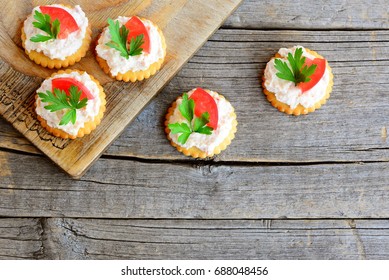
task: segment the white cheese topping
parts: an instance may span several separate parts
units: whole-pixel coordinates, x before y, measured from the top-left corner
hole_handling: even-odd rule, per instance
[[[52,80],[55,78],[73,78],[81,83],[88,88],[90,92],[95,98],[88,100],[87,105],[81,109],[77,110],[77,116],[75,124],[69,123],[65,125],[59,125],[60,122],[63,116],[67,111],[66,109],[54,112],[51,112],[43,107],[49,104],[41,102],[40,98],[38,96],[37,102],[36,113],[44,119],[50,127],[57,128],[71,135],[77,135],[79,129],[84,127],[84,123],[91,121],[93,121],[95,116],[97,116],[100,110],[101,100],[99,95],[100,91],[98,86],[90,77],[87,73],[81,74],[77,72],[70,73],[65,73],[56,75],[45,80],[37,91],[37,93],[41,92],[46,93],[47,90],[52,91]]]
[[[127,59],[121,55],[119,51],[107,46],[106,43],[111,42],[111,36],[108,27],[104,28],[96,46],[96,51],[99,57],[103,58],[107,63],[110,69],[111,74],[115,76],[119,73],[123,74],[129,71],[137,72],[135,71],[146,70],[149,66],[165,56],[162,44],[162,39],[156,27],[150,20],[141,19],[147,30],[148,30],[150,42],[150,53],[141,52],[143,53],[141,55],[131,56]],[[127,21],[131,19],[130,17],[123,17],[119,16],[115,21],[118,20],[121,26],[127,23]]]
[[[212,154],[215,148],[221,144],[228,136],[232,128],[233,122],[235,118],[233,115],[234,110],[231,104],[225,99],[220,97],[217,93],[212,91],[206,90],[214,99],[217,105],[218,111],[218,124],[217,129],[213,131],[211,135],[206,135],[198,133],[192,133],[185,144],[178,143],[178,138],[181,134],[174,134],[170,133],[169,135],[173,142],[187,149],[192,147],[196,147],[202,151],[208,154]],[[182,102],[182,98],[177,99],[177,105],[173,113],[170,117],[168,122],[170,123],[183,122],[187,123],[187,120],[183,117],[179,111],[178,107]],[[194,89],[188,92],[188,98],[196,90]]]
[[[88,24],[88,20],[79,5],[77,5],[73,8],[69,8],[62,5],[55,4],[53,5],[47,5],[53,7],[58,7],[63,9],[70,13],[77,23],[79,30],[70,33],[66,39],[54,39],[44,42],[33,42],[29,40],[38,34],[47,35],[44,31],[34,27],[32,23],[37,20],[34,19],[35,10],[41,12],[39,6],[34,8],[31,15],[25,20],[24,25],[24,31],[26,35],[25,47],[27,51],[33,51],[41,52],[45,55],[51,59],[55,59],[64,60],[69,56],[74,54],[82,46],[83,40],[85,36]]]
[[[306,108],[312,107],[325,96],[327,87],[329,83],[330,77],[327,67],[323,76],[315,86],[309,90],[302,93],[301,89],[296,86],[293,82],[281,79],[276,76],[277,70],[274,63],[274,57],[267,64],[265,71],[265,86],[267,90],[274,93],[277,100],[281,102],[285,103],[291,107],[291,109],[295,109],[300,104]],[[287,63],[290,68],[290,65],[287,59],[288,53],[294,53],[297,48],[303,48],[303,56],[313,60],[316,57],[308,53],[302,46],[295,46],[289,49],[285,48],[281,48],[278,52],[282,57],[281,59]]]

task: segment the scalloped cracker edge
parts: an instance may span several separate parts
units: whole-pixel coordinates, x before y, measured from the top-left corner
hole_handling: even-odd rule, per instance
[[[162,32],[159,27],[153,24],[157,29],[161,37],[162,42],[162,46],[164,53],[163,57],[149,66],[146,70],[134,71],[128,71],[125,73],[118,73],[115,77],[111,73],[110,68],[105,59],[101,58],[96,52],[96,59],[103,71],[111,77],[116,79],[120,81],[131,82],[141,81],[148,78],[156,73],[161,67],[163,63],[166,56],[166,44],[164,36]]]
[[[262,78],[262,83],[264,94],[266,95],[267,99],[271,104],[273,106],[278,109],[278,110],[287,114],[293,115],[297,116],[307,114],[313,112],[318,109],[327,102],[328,98],[329,98],[332,91],[333,83],[333,75],[332,70],[327,61],[327,69],[329,72],[330,78],[329,83],[326,89],[326,92],[323,98],[317,102],[316,102],[314,106],[306,108],[300,104],[294,109],[293,109],[288,105],[284,103],[277,100],[275,94],[275,93],[268,91],[265,86],[265,78],[263,74]],[[309,49],[306,49],[307,52],[313,55],[318,58],[324,58],[316,52]],[[278,53],[272,58],[282,58]]]
[[[205,159],[203,158],[213,157],[213,156],[221,153],[221,151],[225,150],[227,147],[235,137],[235,134],[237,130],[237,126],[238,122],[237,123],[235,111],[231,112],[231,117],[233,117],[232,127],[228,135],[221,144],[216,147],[211,153],[207,153],[194,146],[190,148],[185,148],[174,142],[170,136],[170,130],[168,126],[171,115],[172,116],[177,105],[177,101],[183,96],[179,96],[172,104],[173,105],[169,108],[165,118],[165,132],[170,143],[174,147],[180,152],[187,156],[190,156],[194,158],[200,158]],[[220,94],[217,94],[222,98],[226,100],[225,97]]]
[[[37,118],[40,122],[42,127],[46,129],[50,133],[57,137],[65,139],[73,139],[82,137],[91,133],[100,123],[102,118],[103,118],[106,107],[105,108],[106,103],[105,94],[102,87],[98,81],[92,76],[89,74],[87,74],[91,77],[92,81],[96,83],[99,89],[99,96],[101,100],[101,103],[98,115],[94,117],[93,121],[85,122],[84,127],[79,129],[77,135],[72,135],[67,133],[60,129],[51,127],[47,124],[46,120],[39,115],[37,115]],[[77,72],[82,75],[85,71],[66,69],[68,70],[61,70],[57,72],[52,74],[51,77],[53,77],[56,75],[66,73]],[[35,106],[37,106],[38,94],[34,97],[36,98]]]

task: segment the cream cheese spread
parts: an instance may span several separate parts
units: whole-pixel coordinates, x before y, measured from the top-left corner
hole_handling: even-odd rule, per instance
[[[267,90],[274,93],[277,100],[288,105],[294,110],[299,104],[306,108],[312,107],[325,96],[327,87],[330,80],[330,74],[327,68],[326,69],[323,76],[315,86],[309,90],[302,93],[301,89],[294,84],[293,82],[281,79],[276,76],[277,70],[274,63],[274,57],[267,64],[265,71],[265,86]],[[288,53],[294,53],[297,48],[302,48],[304,56],[310,59],[314,59],[316,57],[309,53],[302,46],[295,46],[292,48],[281,48],[278,52],[282,57],[281,59],[285,61],[290,68],[290,65],[287,59]]]
[[[178,143],[178,138],[181,134],[174,134],[170,133],[169,135],[173,142],[187,149],[192,147],[196,147],[202,151],[208,154],[212,154],[215,148],[221,144],[229,135],[233,127],[233,122],[235,118],[234,114],[234,110],[231,104],[225,99],[221,97],[215,92],[206,90],[214,99],[217,105],[218,111],[218,124],[217,129],[213,131],[211,135],[206,135],[198,133],[192,133],[185,144]],[[182,98],[179,98],[177,101],[176,107],[173,113],[170,117],[168,121],[170,123],[183,122],[187,123],[187,120],[183,117],[178,108],[182,102]],[[196,90],[194,89],[188,92],[188,98]]]
[[[78,134],[79,129],[84,127],[84,123],[89,122],[94,120],[95,116],[97,116],[100,110],[101,102],[100,95],[99,97],[100,91],[98,85],[93,81],[87,73],[81,74],[77,72],[73,72],[69,73],[65,73],[56,75],[45,80],[37,91],[37,93],[41,92],[46,93],[47,90],[52,91],[52,80],[55,78],[73,78],[80,82],[88,88],[90,92],[95,98],[88,100],[87,105],[81,109],[77,110],[77,118],[75,124],[69,123],[65,125],[59,125],[60,122],[63,116],[67,111],[66,109],[53,112],[51,112],[43,107],[49,104],[41,102],[40,98],[38,96],[37,102],[36,113],[44,119],[50,127],[57,128],[69,134],[74,136]]]
[[[73,8],[69,8],[62,5],[55,4],[48,6],[54,7],[58,7],[63,9],[70,13],[77,23],[79,29],[69,34],[66,39],[52,39],[48,41],[44,42],[32,42],[30,39],[38,34],[47,35],[45,32],[33,26],[33,22],[35,21],[34,16],[36,10],[41,12],[39,6],[34,8],[31,15],[25,20],[24,25],[24,31],[26,35],[25,48],[29,52],[33,50],[42,53],[51,59],[55,59],[64,60],[69,56],[73,55],[82,45],[84,37],[85,39],[86,30],[88,26],[88,20],[84,13],[79,5],[77,5]]]
[[[109,66],[111,74],[114,76],[118,75],[119,73],[123,74],[129,71],[133,71],[134,72],[148,69],[150,65],[156,62],[165,56],[161,37],[156,26],[149,20],[141,19],[147,30],[148,30],[150,42],[150,53],[141,52],[143,53],[136,56],[132,56],[128,59],[120,55],[120,52],[106,45],[107,43],[111,41],[111,36],[108,27],[104,28],[96,46],[97,55],[105,60]],[[130,17],[123,17],[119,16],[118,19],[120,26],[126,24]]]

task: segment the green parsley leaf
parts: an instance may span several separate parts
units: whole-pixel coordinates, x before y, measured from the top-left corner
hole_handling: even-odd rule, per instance
[[[207,125],[209,122],[209,114],[208,112],[204,112],[200,117],[201,118],[196,118],[194,124],[194,128],[193,128],[195,132],[203,134],[210,135],[212,134],[213,128],[207,126]]]
[[[294,73],[298,73],[305,62],[306,57],[302,57],[303,52],[302,48],[297,48],[295,51],[294,56],[290,53],[288,53],[288,60],[291,66]]]
[[[143,40],[144,36],[145,35],[141,34],[136,37],[131,39],[129,47],[128,54],[131,56],[136,56],[142,54],[143,49],[140,47],[143,45],[144,41]]]
[[[51,31],[55,39],[56,38],[57,38],[60,31],[60,21],[57,19],[55,19],[52,23],[51,27]]]
[[[61,110],[67,109],[68,111],[65,113],[60,122],[59,125],[65,125],[71,122],[75,124],[77,116],[77,109],[80,109],[86,106],[88,99],[84,97],[81,101],[80,99],[82,91],[76,86],[71,86],[69,90],[69,96],[67,96],[66,92],[62,90],[55,88],[54,93],[48,90],[44,93],[42,92],[38,92],[38,96],[40,97],[41,101],[49,104],[43,107],[51,112],[55,112]]]
[[[185,123],[175,123],[173,124],[169,124],[168,126],[171,131],[173,134],[184,133],[188,133],[190,134],[192,132],[190,127]]]
[[[280,59],[275,59],[275,68],[279,71],[275,74],[281,79],[287,80],[295,83],[295,85],[302,82],[308,82],[311,80],[310,77],[315,71],[318,65],[313,64],[310,66],[304,65],[306,58],[302,56],[303,52],[302,48],[296,48],[294,55],[288,52],[288,60],[290,68],[286,62]]]
[[[65,112],[65,114],[62,118],[59,124],[60,125],[65,125],[71,121],[74,124],[76,120],[76,110],[74,109],[69,110],[66,114]]]
[[[130,31],[125,25],[120,26],[118,19],[114,22],[112,19],[108,19],[108,26],[111,37],[111,41],[105,44],[108,46],[120,52],[121,56],[125,57],[127,60],[131,56],[136,56],[142,54],[143,50],[141,47],[144,43],[143,39],[144,37],[142,33],[134,38],[132,38],[129,44],[129,47],[127,47],[127,38]]]
[[[301,71],[306,77],[308,77],[305,81],[306,82],[310,81],[311,79],[312,78],[308,78],[311,76],[315,73],[317,66],[318,65],[313,64],[309,67],[308,68],[306,64]]]
[[[196,118],[194,122],[193,130],[196,132],[201,128],[205,126],[208,122],[209,124],[209,114],[207,111],[200,116],[200,118]]]
[[[192,133],[198,133],[208,135],[212,134],[213,128],[207,126],[210,117],[208,112],[204,112],[199,118],[195,117],[194,119],[194,113],[195,103],[193,99],[189,99],[187,93],[184,93],[183,96],[182,101],[178,108],[181,114],[189,123],[178,123],[168,124],[169,129],[170,129],[172,134],[177,134],[182,133],[178,138],[178,143],[185,144]]]
[[[49,15],[47,14],[43,14],[36,10],[34,15],[34,19],[38,21],[32,23],[34,27],[38,28],[47,33],[50,33],[51,31],[51,24],[50,26],[51,19]]]
[[[129,54],[128,54],[126,45],[127,43],[127,38],[129,31],[124,25],[120,28],[119,21],[115,21],[115,22],[111,19],[109,17],[108,22],[108,26],[111,37],[112,40],[106,44],[106,45],[119,51],[121,55],[122,56],[128,59],[129,58]]]
[[[52,39],[56,39],[60,31],[60,23],[58,19],[57,19],[52,22],[50,16],[47,14],[43,14],[37,10],[35,10],[34,18],[36,21],[32,22],[33,26],[47,33],[47,35],[38,34],[30,39],[32,42],[44,42]]]
[[[35,42],[44,42],[49,40],[53,38],[51,36],[47,36],[39,34],[37,34],[37,35],[31,38],[30,41]]]
[[[211,135],[213,131],[213,128],[206,126],[202,126],[204,127],[201,127],[195,132],[207,135]]]
[[[195,105],[194,100],[190,99],[189,101],[187,93],[184,93],[183,96],[183,100],[179,107],[179,110],[183,117],[190,122],[191,122],[193,118],[194,106]]]
[[[276,59],[275,62],[275,67],[279,72],[275,74],[279,77],[279,78],[290,81],[295,82],[295,78],[293,73],[288,66],[288,64],[280,59]]]
[[[178,138],[178,142],[182,144],[185,144],[190,136],[192,134],[190,133],[182,133]]]

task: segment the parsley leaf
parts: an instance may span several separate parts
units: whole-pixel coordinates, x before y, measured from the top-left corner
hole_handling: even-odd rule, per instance
[[[179,143],[186,143],[187,139],[188,139],[192,132],[191,128],[185,123],[176,123],[172,124],[169,124],[169,128],[170,128],[172,133],[175,134],[181,133],[181,134],[178,138]]]
[[[280,59],[275,59],[275,67],[279,72],[275,74],[281,79],[287,80],[295,83],[295,85],[302,82],[308,82],[312,79],[310,77],[315,71],[318,65],[313,64],[308,67],[307,65],[304,65],[306,58],[302,56],[303,52],[302,48],[297,48],[293,56],[290,52],[287,58],[290,65],[290,68],[286,62]]]
[[[179,105],[179,110],[183,117],[189,121],[190,122],[192,121],[193,117],[194,107],[195,105],[194,100],[190,99],[189,101],[188,99],[188,95],[185,93],[183,96],[183,100],[180,106]]]
[[[71,121],[74,125],[76,118],[76,110],[72,110],[74,109],[70,110],[66,113],[65,114],[62,118],[59,124],[60,125],[65,125]]]
[[[129,44],[128,54],[131,56],[136,56],[142,54],[143,49],[140,47],[143,45],[144,41],[143,40],[144,36],[145,35],[141,34],[134,38],[131,38],[130,45]]]
[[[208,123],[209,123],[209,114],[208,112],[204,112],[200,117],[201,118],[197,118],[194,120],[194,124],[193,129],[194,131],[198,131],[199,129],[203,127]]]
[[[279,78],[290,81],[295,82],[295,78],[293,73],[291,69],[289,67],[287,63],[280,59],[276,59],[275,62],[275,67],[279,72],[275,74],[279,77]]]
[[[191,134],[192,133],[182,133],[178,138],[178,142],[184,144],[186,143]]]
[[[194,119],[194,113],[195,103],[193,99],[189,99],[187,93],[184,93],[182,101],[178,108],[183,117],[187,120],[189,124],[185,123],[178,123],[168,124],[169,129],[170,129],[172,134],[176,134],[181,133],[181,134],[178,138],[178,143],[185,144],[192,133],[198,133],[208,135],[212,134],[213,128],[206,126],[209,122],[209,112],[204,112],[199,118],[195,117]]]
[[[55,88],[54,93],[48,90],[44,93],[42,92],[38,92],[38,96],[40,97],[42,102],[48,103],[49,104],[43,107],[51,112],[55,112],[61,110],[67,109],[68,110],[63,116],[59,124],[60,125],[65,125],[71,122],[75,124],[77,116],[77,109],[80,109],[86,106],[88,99],[84,97],[81,101],[80,99],[82,91],[77,87],[72,85],[69,90],[69,96],[67,96],[66,92],[62,90]]]
[[[34,18],[36,21],[32,22],[33,26],[43,31],[49,35],[47,35],[37,34],[37,35],[29,39],[33,42],[44,42],[52,39],[56,39],[60,31],[60,23],[58,19],[53,20],[52,22],[50,16],[47,14],[43,14],[37,10],[35,10]]]
[[[184,133],[191,133],[191,128],[187,125],[189,124],[183,123],[175,123],[173,124],[169,124],[169,127],[171,131],[173,134]]]
[[[129,44],[129,47],[127,47],[127,41],[128,35],[130,31],[125,25],[120,26],[118,19],[114,22],[112,19],[108,19],[108,26],[111,37],[111,41],[105,44],[108,46],[119,51],[121,55],[127,59],[131,56],[136,56],[142,54],[143,50],[141,47],[144,42],[144,36],[142,33],[134,38],[132,38]]]
[[[108,42],[106,45],[117,50],[122,54],[120,55],[128,59],[129,58],[129,54],[128,54],[126,45],[127,41],[127,37],[129,32],[127,28],[123,25],[122,27],[119,27],[119,21],[115,21],[115,23],[112,19],[108,19],[109,31],[110,32],[112,41]]]

